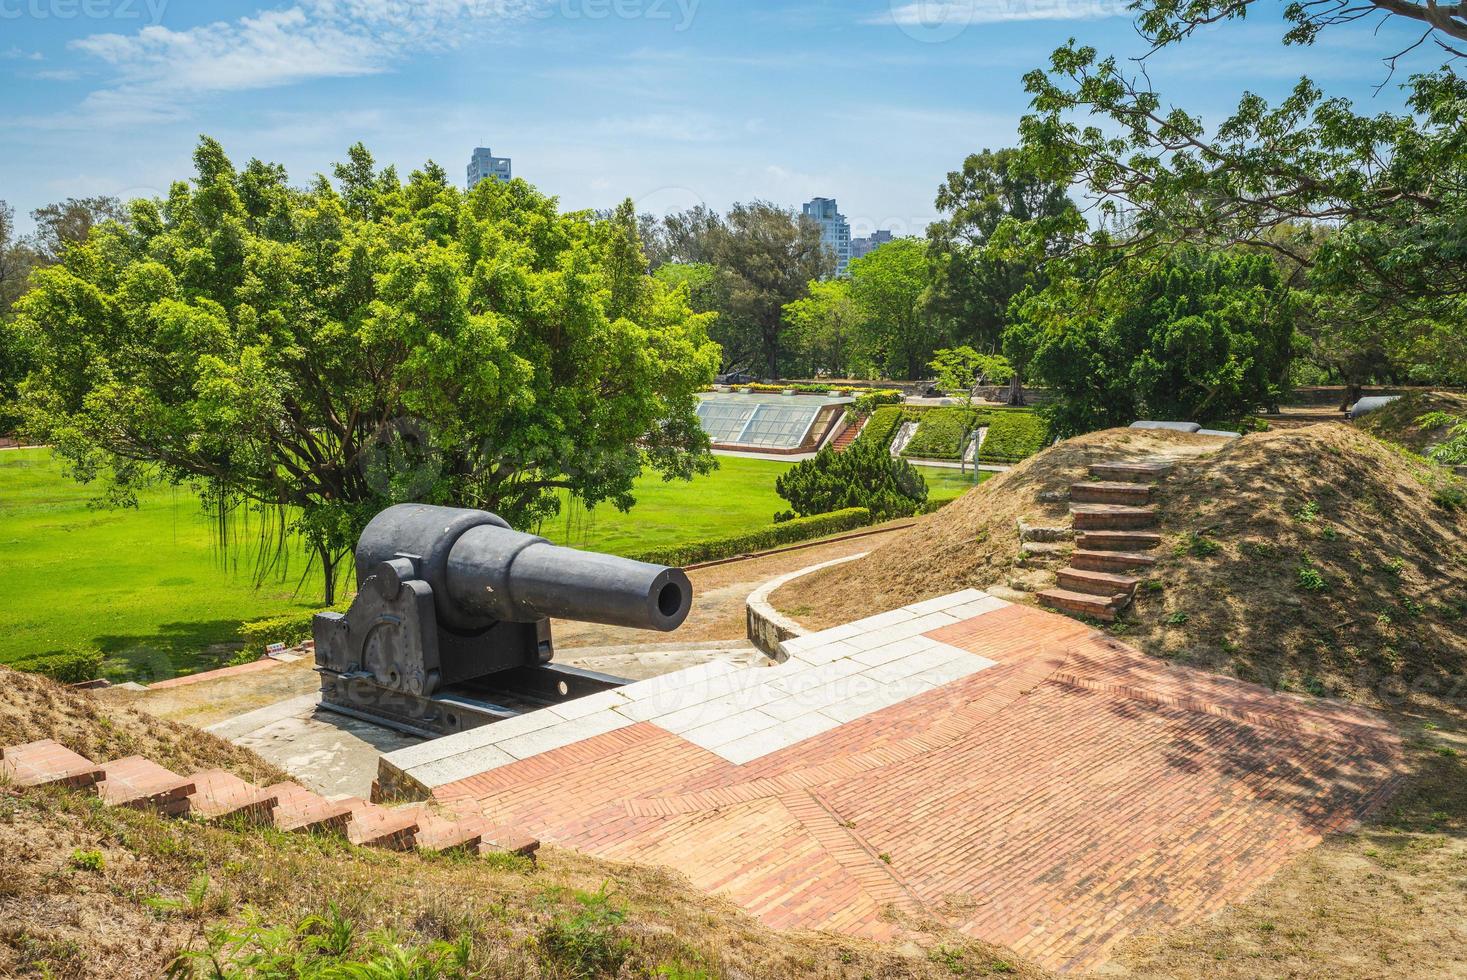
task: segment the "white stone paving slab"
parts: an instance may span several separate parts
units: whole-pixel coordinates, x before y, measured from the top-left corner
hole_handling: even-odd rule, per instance
[[[993,661],[926,637],[926,633],[1006,607],[1008,603],[971,588],[785,642],[789,661],[772,667],[742,668],[716,661],[550,707],[509,720],[392,753],[387,760],[428,787],[438,786],[641,722],[650,722],[736,764],[747,763],[994,665]]]

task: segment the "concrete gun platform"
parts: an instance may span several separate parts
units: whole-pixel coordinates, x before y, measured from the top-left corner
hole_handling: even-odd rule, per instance
[[[1075,620],[969,590],[788,642],[786,664],[742,668],[714,662],[383,756],[383,788],[417,787],[452,807],[589,854],[673,868],[707,891],[723,894],[775,927],[839,931],[872,939],[892,939],[934,920],[1061,970],[1090,969],[1127,936],[1191,923],[1243,898],[1300,853],[1371,813],[1399,785],[1399,739],[1386,722],[1361,708],[1273,693],[1264,688],[1156,661]]]

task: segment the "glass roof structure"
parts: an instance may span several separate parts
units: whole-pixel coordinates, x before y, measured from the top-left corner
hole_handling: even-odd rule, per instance
[[[823,397],[739,394],[708,394],[701,397],[697,413],[713,444],[777,450],[796,450],[805,442],[823,411],[832,406],[846,404],[852,400]]]

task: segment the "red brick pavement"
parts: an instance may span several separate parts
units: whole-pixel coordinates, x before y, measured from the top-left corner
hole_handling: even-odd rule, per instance
[[[1056,969],[1093,968],[1116,942],[1132,934],[1186,924],[1241,899],[1302,851],[1370,813],[1396,787],[1400,742],[1385,721],[1361,709],[1273,694],[1259,687],[1156,661],[1068,618],[1016,605],[929,635],[991,659],[998,665],[739,767],[651,724],[638,724],[443,787],[438,798],[545,840],[613,859],[665,865],[683,873],[698,887],[727,896],[774,927],[834,930],[877,940],[898,936],[897,913],[933,918]]]

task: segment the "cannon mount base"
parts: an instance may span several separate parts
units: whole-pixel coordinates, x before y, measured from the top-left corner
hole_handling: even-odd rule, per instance
[[[481,727],[538,709],[624,686],[631,681],[601,673],[552,663],[511,669],[451,687],[427,697],[378,686],[369,672],[339,673],[318,667],[321,678],[321,708],[417,737],[435,738]]]

